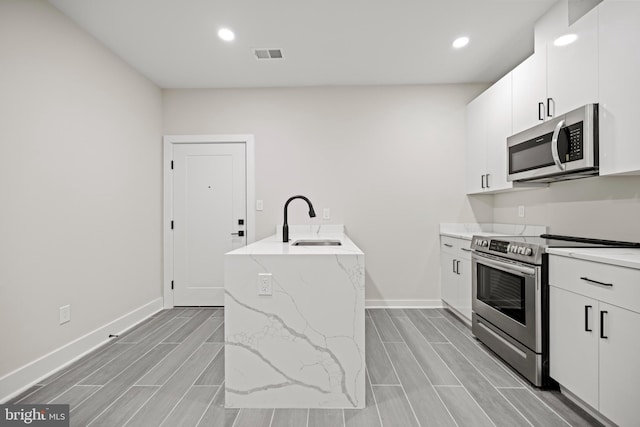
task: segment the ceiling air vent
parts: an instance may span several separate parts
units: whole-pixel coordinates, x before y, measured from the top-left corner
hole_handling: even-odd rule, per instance
[[[255,56],[258,60],[280,59],[284,59],[283,54],[281,49],[256,48],[252,49]]]

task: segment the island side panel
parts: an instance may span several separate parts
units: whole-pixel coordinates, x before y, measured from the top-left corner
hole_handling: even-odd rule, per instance
[[[286,407],[291,408],[365,408],[364,255],[225,255],[225,406],[232,408]],[[258,273],[272,273],[273,296],[258,296]]]

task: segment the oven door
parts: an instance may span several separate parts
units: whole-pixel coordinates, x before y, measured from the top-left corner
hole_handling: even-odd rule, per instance
[[[473,312],[538,354],[542,351],[541,334],[541,298],[540,285],[541,267],[519,263],[480,253],[475,251],[472,255],[472,278],[473,294],[472,304]]]

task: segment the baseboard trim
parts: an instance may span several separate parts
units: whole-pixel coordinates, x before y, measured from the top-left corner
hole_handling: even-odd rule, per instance
[[[442,302],[440,299],[436,300],[389,300],[369,299],[365,301],[365,307],[368,308],[442,308]]]
[[[0,378],[0,403],[4,403],[41,381],[56,371],[69,365],[108,341],[108,335],[122,333],[159,311],[163,309],[163,298],[159,297],[111,322],[15,370]]]

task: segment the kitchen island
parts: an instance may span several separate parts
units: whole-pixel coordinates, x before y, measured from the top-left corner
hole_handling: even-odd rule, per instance
[[[280,233],[225,254],[225,407],[232,408],[365,408],[365,337],[364,300],[365,296],[364,253],[345,235],[342,225],[319,226],[290,226],[290,242],[284,244]],[[312,241],[325,240],[341,241],[339,246],[294,246],[295,241]]]

